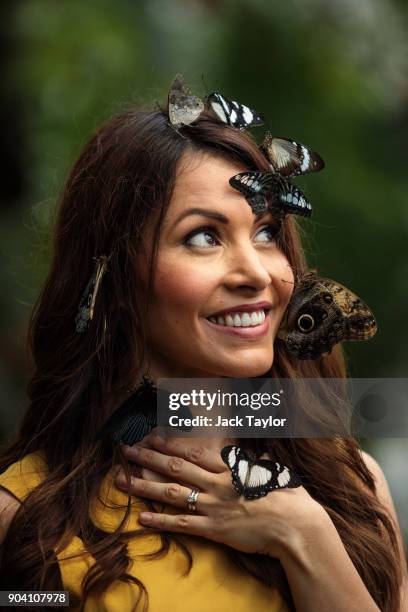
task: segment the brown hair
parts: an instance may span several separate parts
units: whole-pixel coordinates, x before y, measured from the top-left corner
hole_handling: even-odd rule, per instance
[[[122,526],[130,511],[130,497],[124,521],[115,533],[105,533],[91,524],[88,513],[90,500],[98,491],[103,478],[115,462],[127,465],[118,448],[94,440],[95,433],[118,406],[140,376],[146,342],[142,321],[149,302],[150,290],[143,289],[139,276],[140,262],[150,262],[149,277],[151,283],[162,221],[170,201],[178,162],[185,151],[204,151],[231,159],[250,169],[268,170],[267,162],[250,136],[204,116],[194,125],[174,131],[164,113],[127,110],[114,117],[91,138],[71,171],[62,198],[54,231],[54,252],[50,271],[30,321],[29,342],[35,368],[28,389],[30,403],[14,443],[0,456],[0,472],[29,453],[43,451],[50,475],[31,493],[15,515],[3,545],[3,588],[36,589],[62,589],[61,577],[54,551],[61,551],[74,535],[79,535],[96,562],[87,573],[83,586],[83,602],[90,593],[99,595],[116,579],[132,581],[147,595],[142,582],[126,573],[130,563],[127,540],[144,536],[145,530],[124,533]],[[359,574],[381,610],[395,612],[399,609],[398,587],[401,573],[394,527],[375,495],[375,485],[354,439],[324,438],[320,439],[270,439],[256,445],[302,474],[307,491],[327,510]],[[284,345],[277,341],[271,377],[342,378],[346,374],[340,347],[316,361],[300,361],[286,353]],[[228,549],[236,564],[280,591],[290,608],[294,609],[287,579],[278,559]],[[94,318],[87,334],[75,333],[75,319],[80,298],[94,268],[93,256],[113,253],[98,293]],[[301,272],[306,265],[295,220],[288,217],[284,222],[281,246],[294,269]],[[161,533],[162,551],[167,551],[171,541],[177,542],[189,560],[189,570],[193,561],[181,535]],[[146,229],[154,218],[156,240],[152,250],[144,241]]]

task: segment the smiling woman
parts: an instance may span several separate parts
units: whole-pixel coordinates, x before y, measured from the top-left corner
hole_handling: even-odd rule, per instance
[[[153,377],[321,377],[342,378],[345,373],[340,347],[316,360],[298,360],[276,336],[293,290],[294,276],[307,268],[294,220],[265,211],[255,215],[244,196],[229,185],[230,177],[244,171],[271,171],[269,162],[249,135],[204,113],[192,124],[175,129],[165,112],[143,112],[131,109],[113,118],[94,135],[75,164],[64,191],[54,232],[54,255],[48,277],[31,319],[30,342],[35,368],[29,387],[30,403],[14,443],[0,456],[0,507],[4,509],[1,589],[69,590],[72,609],[99,610],[201,611],[207,609],[238,612],[291,610],[374,611],[400,612],[399,588],[404,561],[392,504],[374,477],[354,439],[270,439],[238,441],[243,448],[280,463],[285,480],[290,468],[302,474],[302,486],[285,488],[251,501],[237,496],[231,484],[231,472],[219,452],[229,441],[221,439],[161,441],[151,434],[139,446],[123,447],[95,435],[147,372]],[[86,296],[83,325],[74,325],[85,286]],[[114,485],[117,463],[123,467]]]

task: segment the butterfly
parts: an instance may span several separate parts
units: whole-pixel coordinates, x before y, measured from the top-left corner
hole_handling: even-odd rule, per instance
[[[300,478],[286,467],[272,460],[257,460],[252,453],[247,452],[241,448],[236,446],[226,446],[221,451],[221,457],[224,462],[230,469],[232,473],[232,481],[235,489],[239,495],[243,495],[247,499],[256,499],[264,496],[274,489],[278,489],[286,487],[291,488],[298,487],[301,483]]]
[[[168,96],[168,114],[170,122],[174,127],[178,128],[184,125],[189,125],[198,119],[205,107],[204,102],[197,96],[192,93],[185,83],[183,76],[181,74],[177,74],[171,83]]]
[[[157,390],[152,380],[144,375],[143,382],[134,393],[123,402],[119,407],[108,419],[96,435],[95,440],[101,439],[108,436],[115,443],[122,443],[132,445],[142,440],[153,428],[157,426]]]
[[[269,161],[274,171],[284,177],[289,178],[307,173],[320,171],[325,167],[325,163],[319,155],[302,144],[296,142],[292,139],[272,136],[271,132],[267,132],[262,143],[261,147]]]
[[[378,329],[373,313],[365,303],[351,291],[342,285],[330,279],[317,277],[316,272],[309,272],[303,276],[297,284],[294,291],[277,336],[284,340],[288,351],[300,359],[315,359],[323,353],[330,352],[333,346],[342,341],[360,341],[367,340],[373,337]]]
[[[82,295],[79,305],[77,314],[75,318],[76,330],[79,333],[84,333],[87,329],[91,320],[93,319],[94,308],[97,294],[103,276],[107,269],[109,257],[103,255],[95,259],[95,269]]]
[[[145,375],[142,383],[131,396],[126,399],[115,411],[108,419],[96,435],[95,440],[99,440],[105,437],[109,437],[114,443],[120,443],[132,445],[140,441],[150,433],[150,431],[158,425],[157,416],[157,389],[151,378]],[[182,406],[178,413],[180,417],[192,418],[192,414],[187,406]],[[183,431],[190,431],[193,427],[184,425],[177,428]],[[165,393],[164,389],[160,392]]]
[[[302,192],[294,185],[290,182],[275,174],[271,173],[257,171],[240,173],[230,178],[229,182],[231,186],[241,192],[247,200],[253,211],[256,215],[264,213],[269,209],[279,217],[286,213],[290,213],[305,216],[310,216],[312,212],[311,205]]]
[[[243,130],[251,126],[263,125],[264,121],[263,117],[254,110],[245,105],[233,100],[228,99],[219,93],[215,92],[207,96],[206,101],[208,106],[221,121],[231,126]]]

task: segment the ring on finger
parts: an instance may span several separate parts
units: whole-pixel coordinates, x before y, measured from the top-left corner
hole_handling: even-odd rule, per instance
[[[195,489],[192,489],[187,497],[188,509],[192,511],[196,511],[197,510],[196,505],[199,493],[199,491]]]

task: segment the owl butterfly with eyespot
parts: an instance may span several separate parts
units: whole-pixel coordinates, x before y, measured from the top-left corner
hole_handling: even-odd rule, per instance
[[[288,138],[278,137],[273,136],[270,132],[266,132],[261,148],[270,162],[273,171],[286,178],[290,178],[312,172],[316,172],[322,170],[325,166],[323,159],[316,153],[304,145]]]
[[[178,73],[171,83],[168,96],[168,115],[170,122],[174,127],[178,128],[184,125],[189,125],[198,119],[201,114],[204,110],[204,103],[199,97],[193,94],[187,86],[182,75]]]
[[[301,359],[316,359],[322,354],[331,352],[333,346],[342,341],[360,341],[367,340],[373,337],[377,330],[377,325],[373,314],[369,308],[362,300],[346,287],[330,279],[317,277],[316,272],[308,272],[297,283],[278,333],[278,338],[284,340],[287,351]]]

